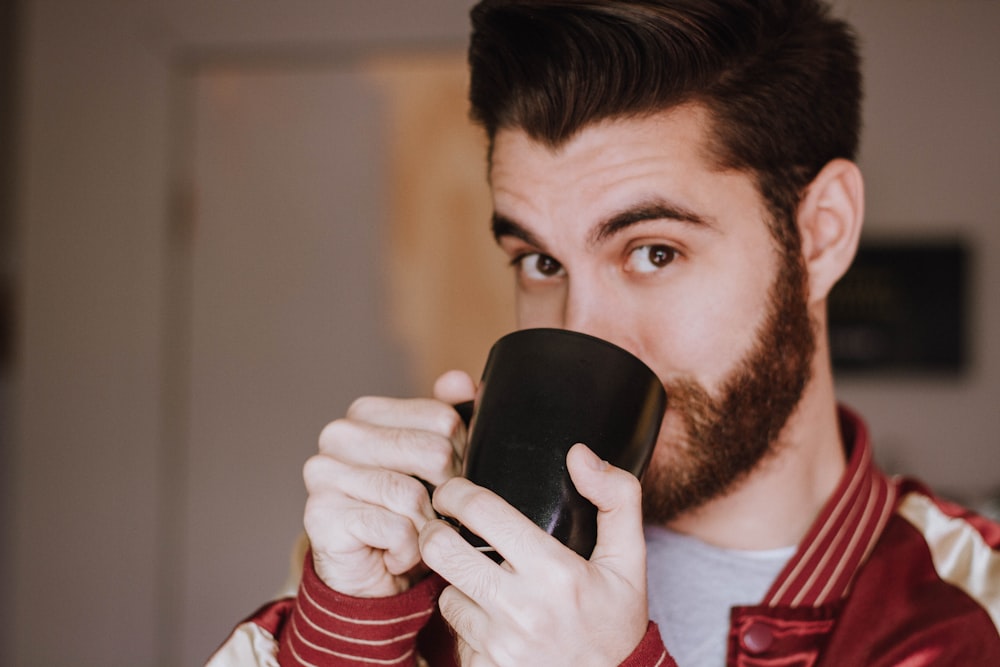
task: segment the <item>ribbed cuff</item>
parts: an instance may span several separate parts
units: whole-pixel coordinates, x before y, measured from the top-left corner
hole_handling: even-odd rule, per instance
[[[645,635],[629,657],[618,666],[620,667],[677,667],[676,663],[666,650],[657,626],[651,621],[648,625]]]
[[[429,577],[404,593],[384,598],[359,598],[338,593],[325,585],[314,571],[311,552],[306,554],[303,575],[291,617],[282,632],[278,660],[282,667],[334,666],[383,665],[407,667],[416,664],[416,636],[432,617],[439,594],[446,584],[438,575]]]

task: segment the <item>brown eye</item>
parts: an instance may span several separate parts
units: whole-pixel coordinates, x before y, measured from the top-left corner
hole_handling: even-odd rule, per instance
[[[652,273],[672,263],[677,258],[677,251],[670,246],[657,244],[640,246],[631,251],[627,264],[627,270],[638,273]]]
[[[650,246],[648,250],[648,255],[650,263],[658,267],[663,267],[673,261],[676,252],[673,249],[666,246]]]
[[[562,265],[552,257],[539,253],[530,253],[516,258],[513,262],[522,278],[533,281],[545,281],[562,276],[564,272]]]
[[[541,274],[548,277],[552,277],[558,275],[562,269],[561,264],[552,258],[545,255],[538,255],[535,262],[536,270]]]

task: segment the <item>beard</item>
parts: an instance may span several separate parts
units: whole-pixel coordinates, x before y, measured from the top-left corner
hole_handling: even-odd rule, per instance
[[[808,311],[806,272],[799,252],[780,251],[781,265],[768,295],[768,311],[750,350],[725,379],[717,396],[713,397],[702,385],[685,378],[665,383],[669,409],[680,418],[685,433],[679,442],[659,442],[668,451],[658,460],[655,455],[642,481],[644,520],[651,523],[663,524],[726,493],[739,483],[767,457],[779,449],[779,435],[798,404],[811,375],[811,366],[816,344],[816,336]]]

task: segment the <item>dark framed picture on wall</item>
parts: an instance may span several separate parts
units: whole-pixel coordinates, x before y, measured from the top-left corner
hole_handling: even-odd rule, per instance
[[[863,240],[856,259],[850,270],[835,287],[829,298],[830,344],[835,370],[842,375],[867,375],[924,374],[961,376],[969,361],[968,321],[969,313],[969,249],[966,241],[951,239],[940,241],[906,240]]]

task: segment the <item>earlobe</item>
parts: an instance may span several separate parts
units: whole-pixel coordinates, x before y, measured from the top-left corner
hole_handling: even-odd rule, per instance
[[[798,222],[802,239],[802,252],[809,278],[810,302],[825,300],[833,286],[847,271],[856,253],[864,218],[864,185],[860,170],[854,162],[836,158],[825,166],[808,187],[798,210]]]

